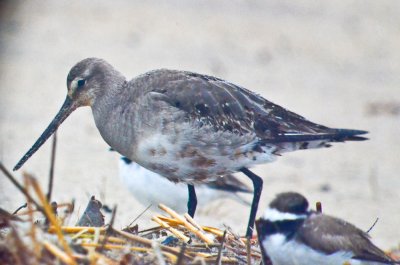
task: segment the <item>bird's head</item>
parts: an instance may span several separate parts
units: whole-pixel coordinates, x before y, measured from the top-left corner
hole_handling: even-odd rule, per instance
[[[101,97],[114,86],[120,84],[123,79],[119,72],[118,72],[108,63],[105,60],[96,58],[87,58],[77,63],[70,71],[67,77],[67,84],[68,92],[67,97],[72,101],[75,108],[83,106],[93,106],[95,100]]]
[[[31,148],[21,159],[14,168],[15,171],[20,168],[41,146],[57,129],[66,118],[76,109],[83,106],[91,106],[108,91],[112,91],[112,87],[122,85],[120,84],[126,80],[112,66],[102,59],[94,58],[87,58],[77,63],[70,71],[67,78],[67,86],[68,90],[66,98],[62,106],[57,114],[46,129]]]

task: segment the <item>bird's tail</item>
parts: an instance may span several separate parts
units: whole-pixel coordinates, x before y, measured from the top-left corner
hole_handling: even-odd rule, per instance
[[[325,132],[315,133],[286,133],[279,136],[274,139],[274,142],[297,142],[314,141],[325,140],[331,142],[357,141],[367,140],[368,138],[361,136],[369,132],[361,130],[345,129],[331,129]]]
[[[334,139],[336,141],[359,141],[368,140],[368,138],[361,136],[358,135],[363,135],[368,133],[368,131],[359,130],[347,129],[336,129],[336,131]]]
[[[367,131],[347,129],[330,129],[315,133],[305,133],[301,132],[291,133],[286,133],[275,137],[273,141],[267,141],[262,142],[266,145],[271,144],[271,143],[280,147],[274,153],[278,155],[282,153],[292,151],[304,149],[312,149],[317,148],[330,147],[332,142],[359,141],[367,140],[368,138],[361,136],[359,136],[368,133]]]

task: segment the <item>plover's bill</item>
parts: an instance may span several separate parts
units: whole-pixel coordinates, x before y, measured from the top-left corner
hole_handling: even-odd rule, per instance
[[[398,264],[371,242],[368,234],[349,223],[343,220],[320,213],[308,210],[308,201],[301,194],[293,192],[280,193],[270,204],[263,217],[256,221],[256,224],[261,250],[268,255],[273,265],[308,265],[312,264],[327,265],[367,265]]]
[[[124,157],[119,160],[119,175],[123,184],[130,192],[142,205],[147,206],[152,205],[156,207],[160,202],[172,208],[179,213],[184,213],[187,211],[188,191],[187,185],[183,183],[174,183],[156,173],[151,171]],[[250,189],[233,175],[221,177],[216,181],[202,184],[196,186],[196,193],[199,198],[198,207],[203,207],[212,202],[219,199],[228,198],[233,199],[241,203],[248,204],[238,193],[252,193],[252,190]]]
[[[253,181],[254,193],[246,235],[251,236],[262,187],[262,179],[253,173],[248,168],[258,164],[274,161],[281,153],[304,149],[330,146],[330,142],[341,142],[349,140],[365,140],[359,135],[367,132],[358,130],[334,129],[313,123],[300,116],[281,107],[244,88],[215,77],[185,71],[167,70],[155,70],[139,76],[129,81],[108,63],[102,59],[88,58],[76,64],[70,71],[67,78],[67,96],[59,112],[37,141],[13,169],[18,170],[32,154],[36,152],[65,119],[77,108],[83,106],[91,106],[96,125],[103,139],[117,152],[144,167],[165,177],[174,182],[188,183],[189,191],[188,211],[193,217],[197,200],[193,184],[216,180],[218,177],[241,171]]]

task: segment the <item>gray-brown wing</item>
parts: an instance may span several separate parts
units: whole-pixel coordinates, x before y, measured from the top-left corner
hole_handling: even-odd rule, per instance
[[[173,106],[186,112],[190,121],[196,121],[199,126],[206,125],[211,125],[215,130],[230,131],[236,134],[256,133],[257,137],[266,142],[303,141],[322,139],[330,139],[339,141],[346,140],[358,140],[365,139],[354,135],[366,133],[362,131],[333,129],[313,123],[300,116],[281,107],[244,88],[215,77],[180,71],[161,70],[157,74],[160,80],[154,79],[151,91],[165,95],[164,100]]]
[[[296,240],[300,241],[311,247],[324,253],[331,254],[343,250],[354,252],[354,259],[365,260],[387,263],[393,263],[394,261],[370,241],[368,234],[346,221],[322,214],[314,214],[309,218],[307,219],[299,229]]]

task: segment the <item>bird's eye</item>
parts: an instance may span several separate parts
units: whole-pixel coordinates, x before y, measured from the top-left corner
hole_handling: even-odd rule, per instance
[[[79,89],[83,87],[85,85],[86,81],[87,80],[81,79],[77,81],[77,88]]]

